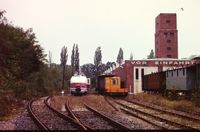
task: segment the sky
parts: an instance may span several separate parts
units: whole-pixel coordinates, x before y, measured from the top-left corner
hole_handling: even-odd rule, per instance
[[[177,13],[178,44],[179,50],[178,49],[179,58],[185,58],[194,55],[200,55],[200,44],[199,40],[200,36],[200,0],[0,0],[0,10],[5,10],[7,19],[15,25],[25,29],[32,28],[34,33],[35,33],[40,45],[43,47],[46,54],[50,51],[52,52],[52,61],[55,63],[60,64],[60,56],[61,48],[65,45],[68,49],[68,59],[67,64],[71,64],[71,56],[72,48],[74,43],[78,44],[79,50],[80,64],[82,65],[88,63],[94,63],[94,57],[95,51],[100,45],[102,53],[102,62],[105,63],[108,61],[116,61],[119,50],[121,47],[123,50],[125,60],[129,59],[132,52],[133,56],[133,59],[145,59],[152,49],[154,50],[155,17],[162,13]],[[185,9],[182,12],[181,8]]]

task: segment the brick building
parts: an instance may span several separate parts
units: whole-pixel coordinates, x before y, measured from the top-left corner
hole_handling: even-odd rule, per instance
[[[169,14],[165,14],[161,13],[160,15],[156,17],[155,26],[156,24],[155,39],[155,57],[158,58],[178,58],[178,34],[176,22],[176,14],[173,13]]]
[[[136,94],[142,92],[142,75],[150,74],[154,72],[165,71],[169,69],[179,68],[182,67],[189,66],[195,64],[199,60],[184,60],[178,59],[178,36],[176,22],[176,14],[172,13],[162,13],[156,17],[156,22],[155,20],[156,25],[155,34],[155,57],[154,59],[134,60],[125,60],[124,64],[113,70],[112,73],[116,75],[121,77],[122,81],[124,81],[126,85],[127,88],[129,88],[129,94]]]

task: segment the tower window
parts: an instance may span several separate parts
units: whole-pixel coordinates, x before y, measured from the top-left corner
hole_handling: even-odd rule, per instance
[[[170,23],[171,21],[170,20],[166,20],[166,23]]]
[[[167,43],[171,43],[171,40],[167,40]]]
[[[171,47],[167,47],[167,50],[171,50]]]
[[[163,32],[165,33],[163,34],[167,36],[168,33],[167,32]]]
[[[171,58],[172,56],[171,55],[167,55],[167,58]]]
[[[174,33],[172,32],[170,32],[170,36],[174,36]]]
[[[112,83],[113,85],[117,85],[118,81],[117,83],[117,79],[112,79]]]

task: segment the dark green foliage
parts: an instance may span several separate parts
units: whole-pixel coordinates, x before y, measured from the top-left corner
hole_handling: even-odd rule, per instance
[[[95,52],[94,61],[94,65],[95,69],[94,70],[95,76],[97,76],[101,74],[101,71],[100,71],[102,63],[102,56],[101,51],[101,47],[97,47],[96,51]]]
[[[78,44],[74,44],[73,47],[71,57],[71,63],[72,71],[72,75],[74,75],[74,73],[79,74],[80,69],[79,71],[80,64],[78,63],[80,63],[79,60],[80,62],[79,57],[79,51]]]
[[[72,49],[71,60],[72,74],[73,76],[74,72],[75,62],[74,63],[75,59],[75,44],[74,44]]]
[[[150,53],[147,57],[147,59],[151,59],[155,58],[155,57],[154,53],[153,48]]]
[[[30,97],[31,91],[30,84],[31,80],[29,80],[30,76],[35,73],[40,71],[41,67],[43,67],[45,59],[44,60],[45,56],[43,53],[43,49],[37,43],[35,35],[32,30],[32,29],[25,30],[22,28],[13,26],[12,24],[8,23],[7,19],[3,16],[4,12],[0,12],[0,76],[1,80],[0,84],[0,89],[7,90],[13,90],[17,98],[25,98]]]
[[[131,52],[130,56],[130,60],[133,60],[133,54]]]
[[[95,68],[94,64],[88,63],[89,64],[85,64],[81,66],[81,70],[87,77],[91,78],[95,76]]]
[[[115,66],[116,68],[116,63],[114,62],[107,62],[106,65],[106,70],[111,69],[112,71]]]
[[[123,51],[121,47],[119,50],[119,52],[117,57],[117,61],[116,61],[120,66],[122,64],[123,60]]]
[[[3,15],[4,12],[0,12],[0,95],[0,117],[5,115],[9,113],[9,110],[13,102],[24,100],[28,100],[34,97],[38,97],[43,96],[52,95],[56,92],[60,92],[62,84],[62,76],[65,81],[65,85],[69,84],[69,80],[71,77],[71,66],[68,66],[63,70],[61,66],[52,63],[52,56],[50,51],[49,54],[49,61],[50,67],[43,62],[47,62],[44,55],[43,50],[36,40],[35,34],[33,33],[32,29],[25,30],[22,28],[13,26],[12,24],[8,23],[7,19]],[[66,51],[61,54],[61,65],[65,66],[67,61],[66,48],[62,51]],[[11,90],[12,96],[7,97],[9,91]]]
[[[78,44],[76,45],[75,54],[74,62],[75,68],[75,72],[79,74],[79,53]]]
[[[0,24],[0,73],[4,75],[7,78],[17,80],[26,80],[27,77],[32,73],[39,71],[39,70],[43,63],[45,55],[43,53],[43,49],[37,43],[35,35],[32,31],[32,29],[25,30],[19,27],[15,27],[12,25],[8,23],[1,21]]]
[[[62,84],[62,89],[64,89],[64,84],[65,84],[64,80],[65,82],[65,69],[67,61],[68,56],[67,51],[67,47],[64,46],[61,51],[61,59],[60,57],[61,64],[62,68],[63,66],[63,71]]]
[[[49,56],[48,54],[49,58],[48,62],[49,64],[50,69],[52,66],[52,53],[53,52],[49,51]]]

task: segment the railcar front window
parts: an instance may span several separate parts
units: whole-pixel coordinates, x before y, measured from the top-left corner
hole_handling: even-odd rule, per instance
[[[117,80],[118,79],[112,79],[112,84],[115,85],[118,83]]]

